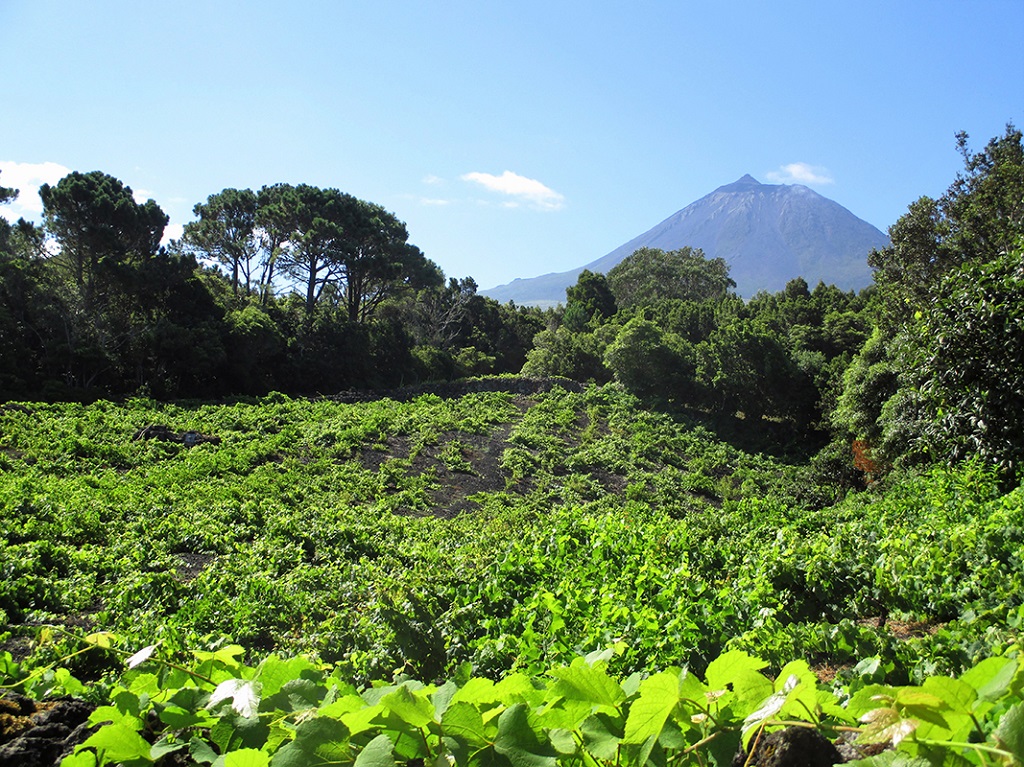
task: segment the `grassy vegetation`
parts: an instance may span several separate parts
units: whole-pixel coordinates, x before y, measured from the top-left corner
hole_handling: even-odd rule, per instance
[[[1024,613],[1024,508],[1020,489],[1004,495],[994,476],[975,463],[896,481],[845,496],[809,467],[739,451],[701,426],[642,409],[620,387],[607,386],[524,395],[503,391],[351,403],[272,396],[226,404],[157,403],[10,404],[0,407],[0,601],[4,648],[0,671],[42,693],[67,689],[69,678],[101,681],[96,690],[110,692],[123,658],[102,648],[78,654],[82,635],[128,653],[157,644],[164,659],[186,650],[212,652],[237,642],[229,663],[252,670],[264,658],[306,656],[311,667],[333,669],[332,679],[362,685],[400,675],[441,683],[467,673],[494,680],[549,675],[584,655],[605,651],[601,667],[619,680],[684,665],[695,674],[711,674],[716,657],[741,651],[757,657],[772,677],[800,658],[819,679],[854,688],[866,678],[919,685],[938,674],[962,674],[983,659],[1014,654]]]

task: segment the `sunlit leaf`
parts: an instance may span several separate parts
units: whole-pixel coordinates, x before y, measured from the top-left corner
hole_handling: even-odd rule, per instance
[[[623,742],[629,744],[641,744],[660,733],[668,717],[680,700],[679,689],[679,674],[665,671],[648,678],[641,683],[639,696],[630,706]]]
[[[250,718],[255,716],[258,710],[260,699],[260,683],[250,680],[244,680],[231,678],[220,683],[211,695],[207,707],[212,709],[217,704],[230,698],[232,709],[245,718]]]
[[[143,648],[125,660],[127,668],[132,669],[148,660],[159,645],[154,644]]]

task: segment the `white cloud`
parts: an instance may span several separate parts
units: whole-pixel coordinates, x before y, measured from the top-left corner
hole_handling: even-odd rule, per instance
[[[822,185],[833,184],[834,180],[826,168],[801,162],[797,162],[780,166],[779,170],[766,173],[768,180],[777,183],[794,183],[812,185]]]
[[[133,190],[133,198],[136,203],[141,205],[154,197],[153,192],[143,189]]]
[[[461,176],[462,180],[479,184],[492,191],[517,198],[518,200],[504,203],[506,207],[515,207],[524,202],[537,209],[550,211],[559,210],[564,206],[564,196],[534,179],[527,178],[506,170],[501,176],[480,172],[470,172]]]
[[[180,239],[183,234],[183,225],[178,223],[168,223],[165,228],[161,243],[165,245],[169,243],[173,239]]]
[[[55,162],[31,163],[24,163],[9,161],[0,161],[0,186],[18,189],[19,194],[16,200],[8,205],[0,206],[0,215],[12,221],[22,217],[30,220],[40,217],[43,207],[37,191],[43,183],[54,185],[72,170]]]

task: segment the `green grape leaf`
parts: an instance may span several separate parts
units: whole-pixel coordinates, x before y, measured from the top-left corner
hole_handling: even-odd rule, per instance
[[[459,688],[453,681],[449,681],[437,688],[431,697],[431,701],[433,705],[435,718],[442,716],[452,701],[452,699]]]
[[[680,682],[678,674],[666,671],[647,678],[640,685],[639,696],[630,706],[623,743],[637,745],[643,743],[653,736],[659,735],[668,717],[680,700],[679,692]]]
[[[553,728],[548,731],[548,738],[553,748],[562,756],[571,756],[577,753],[577,744],[571,731],[565,728]]]
[[[156,741],[151,747],[149,755],[152,760],[159,761],[162,757],[186,748],[188,744],[185,742],[173,740],[168,740],[168,735]]]
[[[598,759],[605,761],[614,761],[618,752],[621,739],[611,731],[609,717],[605,714],[595,714],[587,719],[581,724],[580,729],[586,751]]]
[[[219,757],[211,745],[197,736],[195,736],[189,742],[189,753],[193,760],[201,764],[211,764]]]
[[[395,767],[395,762],[393,754],[393,745],[387,735],[381,734],[376,737],[367,744],[357,756],[354,763],[354,767]]]
[[[374,726],[374,721],[384,710],[383,705],[379,704],[371,706],[365,706],[352,712],[343,715],[341,719],[353,735],[357,734],[369,729]]]
[[[392,692],[382,697],[380,703],[401,719],[415,727],[422,728],[434,721],[434,709],[432,703],[424,696],[415,694],[407,686],[403,685]]]
[[[324,717],[318,717],[306,721],[299,725],[296,731],[295,740],[284,746],[275,754],[271,764],[275,767],[317,767],[334,763],[349,763],[352,759],[348,728],[341,721]]]
[[[982,661],[962,675],[959,679],[966,683],[976,690],[978,698],[985,701],[996,701],[1007,693],[1017,671],[1017,662],[1013,659],[1002,657],[992,657]]]
[[[535,732],[529,720],[528,707],[524,704],[518,703],[505,710],[498,719],[498,735],[493,746],[497,752],[508,758],[514,767],[555,767],[557,760],[556,753],[541,733]]]
[[[54,671],[55,680],[65,694],[73,696],[79,696],[86,692],[87,688],[82,682],[72,675],[68,669],[64,668],[59,668]]]
[[[289,679],[273,696],[268,696],[264,687],[261,708],[266,711],[296,712],[316,708],[321,704],[324,694],[324,688],[309,678]]]
[[[275,655],[271,655],[261,662],[257,668],[254,678],[262,684],[262,696],[267,697],[275,695],[288,683],[302,679],[305,672],[314,672],[318,677],[319,671],[315,664],[308,659],[300,656],[284,660]]]
[[[481,748],[487,745],[489,741],[482,716],[477,708],[467,702],[457,702],[448,707],[442,716],[441,724],[445,734],[464,742],[475,748]]]
[[[229,752],[224,755],[223,767],[269,767],[269,755],[258,749],[247,748]]]
[[[774,691],[772,683],[760,671],[768,664],[741,651],[729,651],[710,663],[706,675],[709,692],[713,697],[720,694],[724,695],[723,691],[732,691],[738,704],[736,714],[743,717]]]
[[[994,734],[1001,747],[1013,754],[1017,761],[1024,763],[1024,703],[1018,703],[1012,707],[1001,717]]]
[[[583,701],[566,700],[562,698],[556,698],[552,703],[558,702],[553,705],[547,705],[538,713],[544,728],[563,728],[576,731],[582,722],[594,713],[595,707]],[[608,713],[617,713],[612,710]]]
[[[203,722],[209,721],[209,714],[202,715],[196,712],[189,711],[177,705],[166,705],[159,712],[159,720],[171,728],[179,730],[184,729]]]
[[[536,689],[529,677],[519,673],[511,673],[493,686],[493,700],[510,705],[521,702],[539,703],[543,696],[543,692]]]
[[[133,727],[121,722],[102,727],[79,746],[79,749],[92,747],[103,754],[108,763],[129,762],[140,759],[150,761],[150,745]]]
[[[138,717],[129,712],[124,711],[114,706],[100,706],[93,710],[90,715],[88,721],[90,725],[94,725],[107,723],[123,725],[137,731],[143,730],[144,722]]]
[[[552,686],[554,692],[570,700],[578,700],[599,706],[615,707],[624,700],[625,694],[620,685],[607,674],[602,664],[592,666],[582,658],[576,658],[569,667],[564,667],[551,670],[549,674],[557,680]]]
[[[492,681],[484,678],[473,677],[455,693],[450,700],[450,704],[457,702],[464,702],[473,704],[484,703],[490,703],[499,700],[494,689],[495,685]]]
[[[121,639],[118,636],[110,632],[102,631],[90,634],[82,639],[84,642],[100,648],[109,649]]]

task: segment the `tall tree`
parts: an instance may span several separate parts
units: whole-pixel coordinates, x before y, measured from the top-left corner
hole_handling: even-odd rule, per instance
[[[199,220],[185,224],[183,239],[191,249],[228,267],[231,272],[231,283],[234,294],[238,296],[240,287],[244,287],[244,293],[248,295],[252,286],[253,269],[259,268],[255,257],[260,253],[262,243],[257,228],[257,195],[248,189],[241,190],[230,188],[208,197],[206,203],[197,203],[192,210]]]
[[[383,301],[402,289],[443,285],[443,277],[435,265],[424,257],[418,248],[408,243],[408,234],[404,223],[378,204],[356,200],[348,222],[348,234],[342,258],[342,278],[349,321],[366,321]]]
[[[616,313],[618,307],[605,275],[584,269],[579,276],[576,284],[566,289],[566,316],[578,316],[584,325],[594,318],[609,319]],[[582,326],[569,329],[582,330]]]
[[[280,264],[287,274],[304,285],[304,304],[307,320],[311,319],[318,300],[326,287],[338,281],[343,273],[343,254],[346,248],[345,233],[353,218],[354,198],[335,189],[323,189],[304,184],[296,187],[286,204],[292,230],[292,247],[280,255]]]
[[[641,248],[611,269],[607,276],[608,284],[620,308],[651,304],[663,299],[682,299],[696,301],[721,300],[736,284],[729,276],[728,264],[721,258],[707,259],[702,250],[685,247],[677,250],[667,252],[654,248]]]
[[[294,210],[297,204],[295,187],[289,184],[281,183],[262,187],[257,196],[256,224],[262,250],[261,269],[258,281],[261,304],[267,305],[273,292],[273,282],[277,265],[282,255],[287,253],[295,234]]]
[[[875,281],[881,292],[884,311],[882,320],[897,326],[916,310],[928,305],[931,292],[946,272],[972,260],[991,260],[1011,250],[1019,233],[1024,227],[1024,149],[1021,131],[1008,124],[1003,135],[993,138],[981,152],[970,153],[965,132],[957,134],[957,146],[964,160],[964,167],[944,195],[936,200],[925,196],[917,200],[889,231],[891,246],[870,254],[869,262],[875,270]]]
[[[1024,457],[1024,414],[1017,404],[1021,398],[1022,330],[1019,306],[1022,299],[1021,240],[1024,235],[1024,149],[1021,132],[1011,125],[978,153],[968,151],[965,133],[956,137],[965,168],[939,200],[920,198],[890,230],[892,247],[872,254],[880,306],[880,331],[868,342],[847,378],[837,412],[838,425],[847,427],[855,437],[875,438],[884,458],[893,462],[934,459],[953,460],[976,454],[992,460],[1012,474]]]
[[[168,218],[153,199],[141,204],[135,202],[131,189],[115,178],[99,171],[87,173],[72,172],[54,186],[43,184],[38,192],[42,200],[46,230],[55,238],[59,251],[53,260],[64,268],[75,286],[86,310],[90,310],[107,283],[119,266],[134,257],[144,258],[157,252]]]

